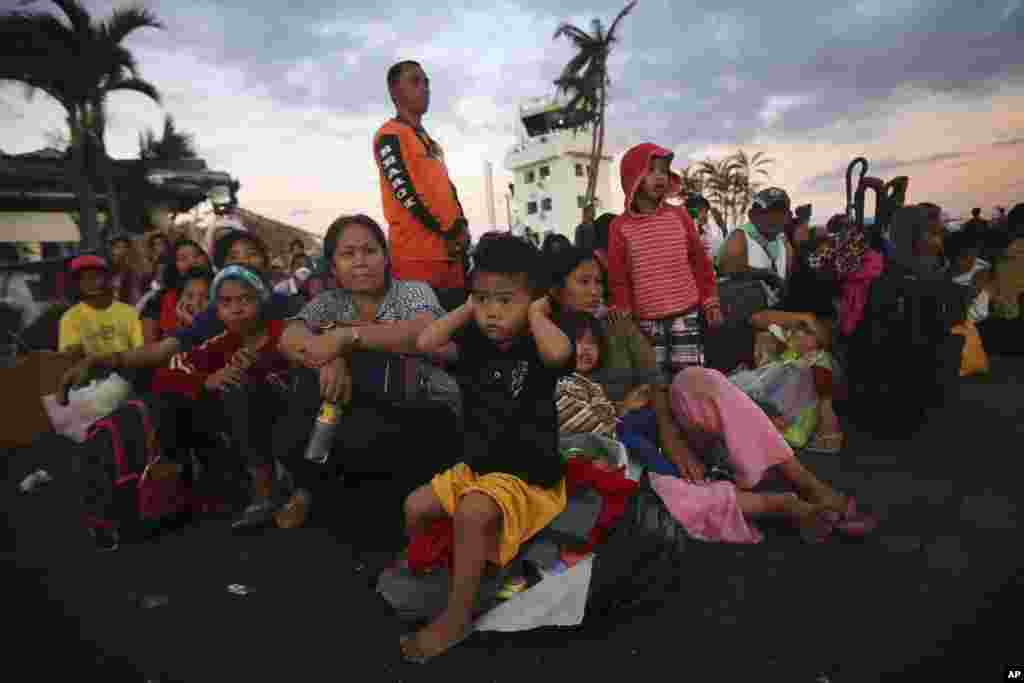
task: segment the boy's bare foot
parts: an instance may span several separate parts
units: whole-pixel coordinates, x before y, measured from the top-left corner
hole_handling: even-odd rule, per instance
[[[403,659],[410,662],[423,664],[442,654],[463,641],[471,635],[473,630],[471,625],[462,623],[444,614],[416,633],[403,635],[400,639],[400,648]]]
[[[831,535],[840,517],[839,513],[833,511],[827,505],[810,503],[794,498],[790,504],[790,513],[799,530],[804,541],[814,544],[823,542]]]

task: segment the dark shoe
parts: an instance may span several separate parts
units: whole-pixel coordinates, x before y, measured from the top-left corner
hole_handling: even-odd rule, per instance
[[[246,507],[239,517],[234,520],[231,527],[233,531],[241,531],[250,530],[267,526],[273,521],[277,506],[272,498],[265,498],[252,503]]]
[[[109,552],[116,551],[119,547],[119,534],[116,529],[99,527],[95,528],[89,530],[93,538],[97,552]]]

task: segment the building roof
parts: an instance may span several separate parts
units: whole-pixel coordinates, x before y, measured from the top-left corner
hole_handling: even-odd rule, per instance
[[[313,233],[262,215],[253,211],[239,207],[237,211],[247,229],[255,234],[266,244],[272,255],[279,255],[288,253],[290,243],[297,238],[303,241],[307,252],[319,252],[322,241],[322,237]]]
[[[158,202],[169,205],[176,211],[186,211],[205,200],[207,191],[217,185],[239,186],[227,172],[209,170],[202,159],[170,161],[115,159],[112,163],[112,175],[121,201],[123,217],[134,217],[124,221],[125,228],[140,233],[144,223],[141,219],[144,202]],[[0,211],[76,211],[78,207],[70,161],[66,153],[50,148],[26,154],[10,155],[0,153]],[[94,176],[90,183],[95,191],[97,208],[104,209],[107,203],[104,184]]]

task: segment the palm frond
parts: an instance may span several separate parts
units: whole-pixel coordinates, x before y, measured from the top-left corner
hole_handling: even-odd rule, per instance
[[[52,2],[58,6],[67,17],[74,31],[84,36],[90,34],[93,30],[92,18],[90,14],[83,4],[77,0],[52,0]]]
[[[632,0],[622,9],[613,21],[608,30],[609,41],[613,41],[617,38],[615,32],[619,22],[633,10],[637,4],[637,0]]]
[[[103,85],[102,90],[104,94],[116,91],[131,91],[143,94],[159,104],[162,101],[161,96],[156,86],[140,78],[130,78],[124,79],[116,78],[109,81]]]
[[[132,7],[114,10],[110,17],[101,26],[100,32],[106,40],[115,45],[120,43],[129,35],[140,28],[152,28],[161,29],[165,28],[164,24],[158,20],[155,14],[149,10],[141,7]]]
[[[134,75],[138,75],[138,68],[137,61],[133,53],[122,45],[117,44],[109,46],[110,53],[107,59],[109,63],[109,72],[125,70]]]
[[[564,79],[568,77],[577,76],[592,58],[592,54],[590,50],[580,50],[580,52],[569,61],[563,69],[560,79]]]
[[[194,144],[194,136],[177,129],[172,116],[165,116],[162,138],[157,139],[154,131],[150,129],[139,135],[140,158],[146,160],[175,160],[195,158],[197,154]]]
[[[559,25],[553,37],[555,39],[564,36],[574,43],[577,47],[582,49],[593,48],[596,41],[592,36],[581,29],[571,24],[565,23]]]

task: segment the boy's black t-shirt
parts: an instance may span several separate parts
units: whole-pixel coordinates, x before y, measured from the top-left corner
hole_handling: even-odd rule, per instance
[[[516,340],[511,348],[502,350],[483,334],[475,322],[470,322],[452,338],[458,348],[458,359],[453,368],[461,391],[464,415],[465,449],[463,461],[478,475],[496,472],[514,475],[530,484],[548,488],[554,487],[564,476],[564,466],[558,448],[558,427],[555,393],[557,381],[570,372],[575,363],[574,353],[563,368],[550,368],[544,365],[533,337],[527,334]]]

